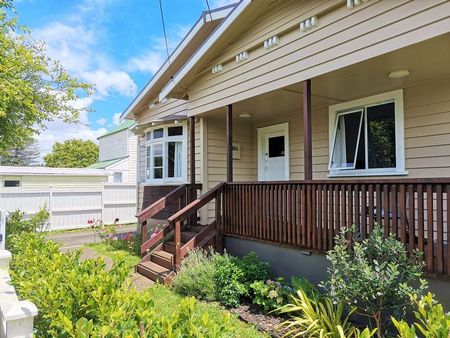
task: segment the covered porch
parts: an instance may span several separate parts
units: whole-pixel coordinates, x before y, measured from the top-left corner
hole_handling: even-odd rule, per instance
[[[200,115],[205,121],[205,149],[203,153],[203,190],[214,196],[216,203],[206,203],[208,222],[217,221],[223,235],[320,252],[324,252],[332,247],[334,237],[343,227],[354,225],[363,239],[372,231],[375,223],[381,224],[386,235],[392,233],[407,246],[410,253],[417,249],[423,251],[428,272],[433,275],[446,276],[450,275],[449,248],[450,233],[448,229],[450,200],[446,197],[450,190],[450,136],[448,132],[450,125],[450,69],[443,50],[449,51],[449,33],[306,81],[259,95]],[[395,163],[388,165],[371,160],[370,156],[380,156],[379,150],[369,150],[373,138],[384,136],[371,133],[367,115],[361,117],[357,139],[366,144],[359,147],[351,142],[339,140],[339,114],[331,115],[332,106],[342,107],[346,102],[354,102],[354,108],[363,108],[365,98],[376,98],[367,107],[390,101],[376,95],[402,91],[401,107],[402,113],[393,115],[394,127],[385,131],[395,141],[388,154]],[[409,76],[397,77],[395,71],[409,71]],[[346,155],[335,155],[338,142]],[[390,170],[379,170],[384,164]]]

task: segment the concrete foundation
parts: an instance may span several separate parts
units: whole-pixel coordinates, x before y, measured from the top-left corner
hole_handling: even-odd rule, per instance
[[[225,237],[225,248],[230,254],[238,256],[244,256],[252,251],[256,253],[261,260],[266,261],[270,263],[270,272],[274,278],[281,276],[288,280],[293,276],[305,277],[316,285],[328,278],[327,271],[329,263],[324,255],[315,254],[308,251],[300,250],[253,241],[240,239],[229,237]],[[429,290],[436,295],[437,300],[442,303],[446,311],[450,311],[450,280],[432,278],[428,278],[429,286]]]

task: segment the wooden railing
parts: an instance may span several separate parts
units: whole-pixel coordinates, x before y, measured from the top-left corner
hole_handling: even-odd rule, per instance
[[[392,233],[407,246],[410,254],[416,249],[423,251],[428,272],[432,274],[450,276],[450,233],[449,229],[450,219],[450,179],[386,179],[382,180],[331,180],[309,181],[267,182],[244,182],[228,183],[221,188],[223,201],[222,221],[224,234],[324,252],[332,248],[334,238],[341,228],[354,224],[359,231],[361,237],[365,238],[373,229],[375,223],[382,225],[385,235]]]
[[[198,184],[194,186],[188,184],[184,184],[175,189],[167,195],[163,197],[138,213],[136,216],[140,225],[141,233],[141,254],[143,254],[170,233],[171,230],[168,223],[161,229],[157,232],[152,234],[150,238],[148,236],[148,220],[152,218],[172,204],[178,201],[178,211],[183,208],[189,203],[189,199],[196,194],[196,190],[201,189],[201,185]]]
[[[221,195],[225,183],[221,183],[198,198],[173,215],[168,219],[170,226],[174,226],[175,250],[175,265],[179,266],[183,257],[187,254],[187,250],[183,250],[181,246],[181,233],[182,223],[190,217],[197,214],[200,208],[211,202],[213,200],[215,200],[216,214],[214,222],[207,228],[209,230],[213,227],[218,227],[220,234],[221,214]]]

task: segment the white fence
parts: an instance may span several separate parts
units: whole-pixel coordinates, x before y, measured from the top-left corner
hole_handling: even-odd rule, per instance
[[[131,223],[136,221],[136,185],[119,183],[105,183],[100,190],[92,191],[26,191],[4,192],[0,192],[0,208],[9,212],[17,210],[23,211],[27,215],[35,214],[41,207],[46,206],[50,213],[50,217],[48,230],[79,228],[88,226],[87,220],[91,219],[98,220],[102,220],[104,224],[112,224],[117,217],[120,223]]]

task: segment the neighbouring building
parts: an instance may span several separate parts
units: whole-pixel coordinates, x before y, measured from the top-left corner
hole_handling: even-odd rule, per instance
[[[98,138],[99,146],[99,162],[92,165],[88,168],[103,169],[109,172],[108,182],[113,183],[120,183],[135,184],[137,179],[137,137],[132,130],[135,125],[135,122],[131,120],[124,120],[123,122],[103,135]]]
[[[237,255],[255,250],[261,258],[271,261],[277,275],[299,274],[318,282],[325,278],[327,263],[323,254],[332,247],[334,236],[342,227],[355,224],[362,237],[367,236],[376,222],[404,243],[410,252],[422,250],[433,289],[445,305],[450,307],[447,279],[450,275],[450,65],[450,2],[445,0],[378,0],[244,1],[204,14],[154,77],[121,117],[136,120],[139,146],[138,204],[143,209],[138,216],[143,232],[142,261],[138,267],[139,272],[153,279],[167,281],[190,248],[213,243]],[[147,236],[148,220],[167,219],[168,225],[151,237]],[[152,252],[146,250],[159,243]]]

